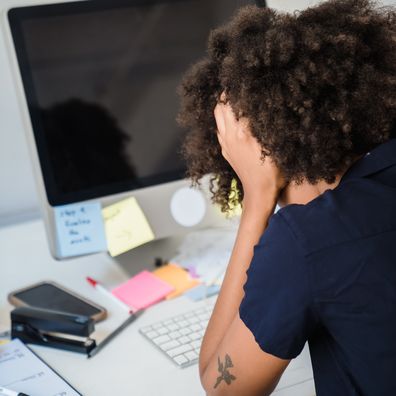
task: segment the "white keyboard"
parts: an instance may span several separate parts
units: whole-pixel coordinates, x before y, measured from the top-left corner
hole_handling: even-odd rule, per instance
[[[213,309],[213,304],[179,315],[167,319],[149,326],[139,329],[140,333],[144,336],[177,365],[182,368],[189,366],[198,362],[199,353],[202,340],[209,319]]]

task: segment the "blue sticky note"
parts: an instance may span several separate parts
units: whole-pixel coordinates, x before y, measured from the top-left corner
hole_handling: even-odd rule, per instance
[[[79,204],[75,204],[60,206],[54,208],[59,252],[62,257],[70,257],[94,253],[107,250],[107,245],[104,228],[104,224],[102,216],[100,203],[83,203]]]
[[[189,290],[183,294],[183,295],[187,297],[193,301],[199,301],[205,298],[207,298],[219,293],[220,289],[220,285],[216,285],[208,286],[204,284],[195,287]]]

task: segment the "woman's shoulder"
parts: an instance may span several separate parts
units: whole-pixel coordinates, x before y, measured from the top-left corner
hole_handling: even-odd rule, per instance
[[[273,226],[278,227],[283,223],[283,227],[287,227],[306,254],[341,243],[351,238],[348,216],[348,203],[344,202],[338,190],[328,190],[317,198],[306,204],[291,204],[284,207],[277,211],[274,215]]]

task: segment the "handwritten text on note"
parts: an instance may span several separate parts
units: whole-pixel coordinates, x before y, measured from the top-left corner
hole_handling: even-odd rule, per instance
[[[85,203],[81,204],[76,204],[54,207],[57,233],[60,253],[62,257],[68,257],[94,253],[107,250],[107,245],[105,235],[100,203]]]

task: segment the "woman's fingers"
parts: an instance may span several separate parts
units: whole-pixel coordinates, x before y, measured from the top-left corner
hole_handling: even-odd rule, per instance
[[[214,115],[217,127],[218,134],[223,135],[225,132],[225,127],[226,129],[223,111],[222,107],[223,105],[219,103],[218,103],[215,108],[214,111]]]

